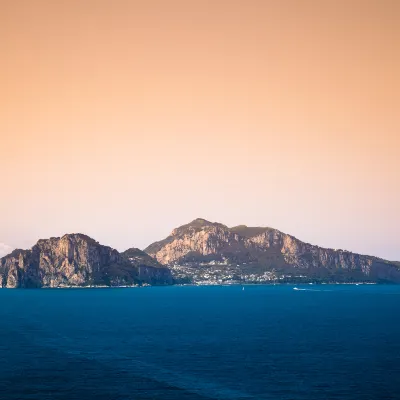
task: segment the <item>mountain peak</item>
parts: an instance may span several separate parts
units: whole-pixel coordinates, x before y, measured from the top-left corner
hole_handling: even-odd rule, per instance
[[[39,248],[51,246],[59,246],[66,242],[78,245],[82,243],[86,243],[88,245],[97,247],[100,246],[99,242],[87,235],[80,233],[67,233],[60,237],[51,237],[47,239],[39,239],[33,248],[39,247]]]
[[[213,224],[213,223],[203,218],[197,218],[190,223],[191,224],[197,224],[206,225]]]
[[[185,232],[189,229],[201,230],[206,227],[215,227],[217,226],[226,229],[228,229],[228,227],[222,224],[215,222],[211,222],[205,219],[201,218],[197,218],[189,223],[176,228],[172,231],[170,236],[175,236]]]
[[[194,227],[213,226],[224,226],[224,227],[226,226],[222,224],[217,222],[212,222],[203,218],[196,218],[196,219],[189,223],[182,226],[183,227],[194,226]]]
[[[77,240],[78,239],[89,242],[93,243],[98,243],[96,240],[85,234],[81,233],[68,233],[70,234],[65,234],[60,238],[63,239],[65,238]]]

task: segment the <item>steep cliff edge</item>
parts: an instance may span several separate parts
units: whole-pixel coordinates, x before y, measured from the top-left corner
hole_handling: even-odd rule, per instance
[[[52,238],[38,241],[30,250],[15,250],[10,254],[0,259],[0,286],[8,288],[64,287],[69,286],[115,286],[139,284],[170,284],[172,280],[169,269],[159,264],[155,265],[147,254],[138,254],[135,261],[131,260],[127,256],[108,246],[103,246],[88,236],[81,234],[67,234],[60,238]]]
[[[197,219],[192,222],[176,229],[164,240],[154,243],[145,249],[148,254],[158,260],[161,264],[170,266],[176,276],[189,278],[195,276],[198,281],[216,278],[231,281],[267,281],[280,279],[305,281],[348,282],[360,281],[375,282],[393,282],[400,283],[400,271],[399,264],[370,256],[362,255],[342,250],[326,249],[303,242],[292,236],[269,227],[248,227],[244,225],[231,228],[219,223],[213,223],[203,219]]]

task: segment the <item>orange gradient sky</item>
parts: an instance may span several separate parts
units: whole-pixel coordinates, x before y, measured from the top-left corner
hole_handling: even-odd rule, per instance
[[[0,0],[0,125],[1,143],[0,242],[13,247],[31,247],[37,239],[80,231],[120,250],[133,246],[141,248],[166,236],[174,227],[199,217],[231,225],[242,224],[271,226],[315,244],[400,260],[400,1],[380,0],[291,1],[213,0],[130,0]]]

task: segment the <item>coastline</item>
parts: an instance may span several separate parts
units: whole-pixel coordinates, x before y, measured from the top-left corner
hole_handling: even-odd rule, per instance
[[[116,286],[98,285],[76,286],[73,285],[69,286],[65,285],[52,287],[48,286],[33,288],[13,288],[1,287],[0,289],[26,289],[30,290],[35,289],[106,289],[130,289],[134,288],[157,287],[208,287],[212,286],[216,287],[245,286],[310,286],[333,285],[351,285],[355,286],[368,285],[397,285],[392,283],[364,282],[340,282],[318,283],[298,283],[295,282],[291,283],[230,283],[226,284],[222,283],[205,283],[199,284],[193,283],[165,285],[151,285],[147,284],[143,285],[122,285]]]

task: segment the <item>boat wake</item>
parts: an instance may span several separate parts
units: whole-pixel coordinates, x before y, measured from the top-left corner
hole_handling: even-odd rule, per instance
[[[294,287],[293,290],[300,291],[310,291],[317,292],[328,291],[332,291],[330,290],[314,289],[300,288]]]

